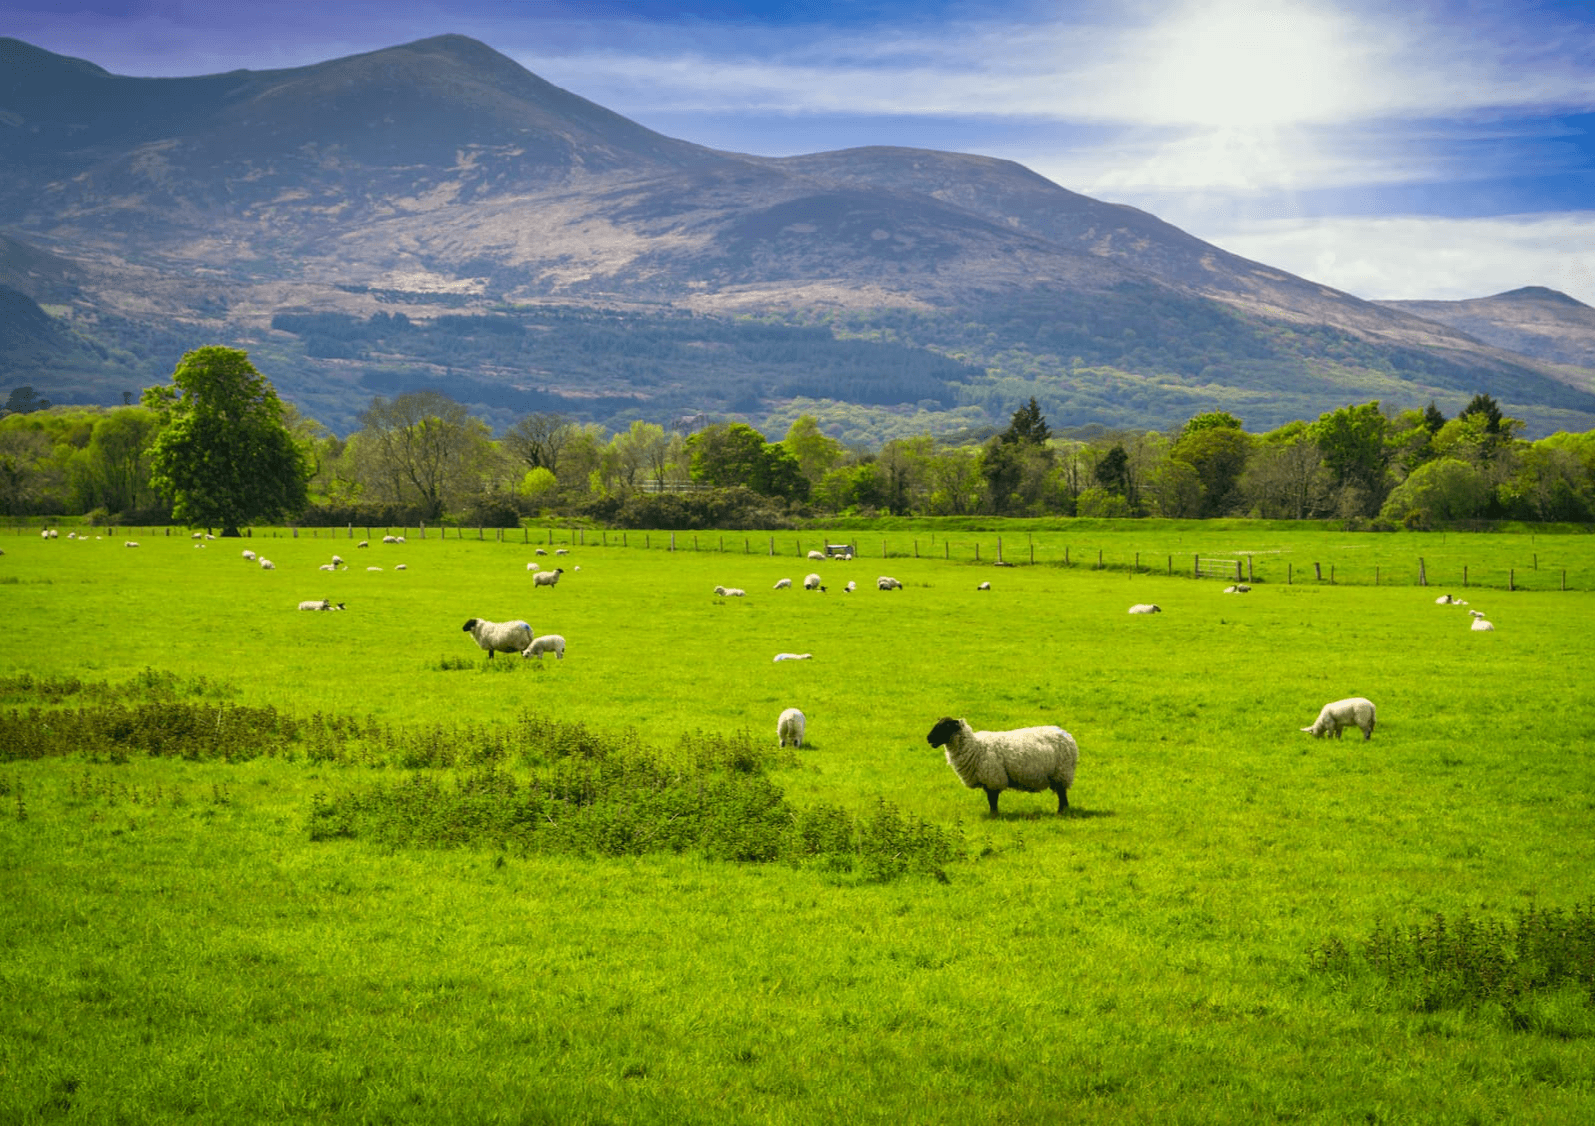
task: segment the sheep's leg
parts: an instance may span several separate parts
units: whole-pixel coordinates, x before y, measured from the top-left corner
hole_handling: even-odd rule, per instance
[[[999,790],[987,787],[983,787],[987,796],[989,805],[989,815],[993,817],[998,816],[998,804]]]
[[[495,654],[494,650],[490,648],[487,652],[488,659],[491,660],[494,658]]]
[[[1053,788],[1058,796],[1058,804],[1057,813],[1061,815],[1069,808],[1067,797],[1067,787],[1054,785]]]

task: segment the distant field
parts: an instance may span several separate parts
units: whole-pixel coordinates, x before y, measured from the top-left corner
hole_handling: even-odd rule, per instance
[[[775,533],[679,534],[542,530],[504,543],[491,531],[358,549],[346,536],[261,530],[246,543],[122,531],[85,543],[0,535],[0,597],[6,609],[0,710],[12,716],[0,777],[0,1120],[423,1122],[1529,1121],[1579,1123],[1595,1118],[1595,1009],[1582,985],[1465,1002],[1321,954],[1393,927],[1595,904],[1595,645],[1595,536],[1383,534],[1142,526],[1001,532],[1006,569],[993,567],[997,532],[923,527]],[[600,843],[547,851],[536,834],[463,836],[452,848],[385,843],[366,820],[329,835],[327,813],[388,787],[452,795],[490,764],[528,794],[580,767],[544,745],[526,713],[673,754],[684,732],[724,742],[729,781],[765,785],[800,818],[832,807],[865,831],[858,865],[714,859],[715,848],[648,849],[671,816],[626,810],[634,854]],[[1061,723],[1082,748],[1070,816],[1054,817],[1052,796],[1006,792],[996,821],[923,738],[943,714],[989,729]],[[167,756],[105,750],[143,706],[218,717],[246,707],[359,726],[337,754],[316,750],[306,729],[245,752],[200,730]],[[487,659],[461,627],[466,618],[519,619],[569,640],[566,660]],[[1355,693],[1379,704],[1374,740],[1317,741],[1300,732],[1324,702]],[[1256,589],[1242,596],[1189,577],[1192,555],[1248,559]],[[810,747],[778,753],[774,718],[788,704],[807,712]],[[94,751],[30,751],[77,723]],[[853,562],[797,559],[798,550],[855,541]],[[909,864],[923,839],[947,839],[955,857]],[[557,588],[532,589],[530,562],[567,569]],[[345,601],[345,613],[299,613],[299,600]],[[815,570],[829,590],[771,589]],[[245,545],[275,560],[270,573],[239,558]],[[1470,632],[1467,609],[1486,612],[1496,631]],[[353,565],[335,574],[316,569],[336,551]],[[1468,598],[1468,608],[1434,605],[1443,590]],[[1161,615],[1128,616],[1132,602],[1159,603]]]

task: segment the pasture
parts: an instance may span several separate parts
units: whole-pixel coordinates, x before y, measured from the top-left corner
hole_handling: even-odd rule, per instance
[[[892,530],[883,560],[867,530],[801,537],[856,539],[864,557],[820,563],[759,552],[768,533],[726,534],[728,550],[660,551],[670,533],[570,544],[557,587],[532,589],[530,546],[469,537],[383,545],[279,534],[240,541],[3,538],[4,708],[14,719],[0,764],[0,1121],[779,1122],[1589,1121],[1595,1114],[1595,988],[1585,981],[1470,999],[1333,953],[1435,918],[1509,921],[1526,910],[1579,913],[1595,901],[1594,594],[1581,589],[1328,584],[1266,574],[1247,596],[1184,575],[1076,565],[1094,532],[1060,565],[987,566],[994,534]],[[487,758],[484,731],[527,743],[494,765],[523,785],[555,768],[527,714],[681,755],[680,739],[723,740],[725,761],[769,781],[795,813],[824,808],[900,834],[854,865],[726,858],[700,847],[546,850],[519,836],[420,846],[364,831],[316,832],[339,801],[425,780],[445,796]],[[91,705],[187,702],[360,722],[336,756],[286,737],[257,754],[127,752],[22,753],[18,731],[84,724]],[[1057,722],[1081,747],[1069,816],[1054,817],[1052,795],[1004,792],[997,820],[924,738],[944,714],[990,730]],[[1126,553],[1287,552],[1305,561],[1337,549],[1443,556],[1432,537],[1269,532],[1251,541],[1234,528],[1136,540]],[[1502,574],[1537,554],[1577,575],[1595,575],[1595,539],[1477,535],[1462,544]],[[469,617],[523,620],[568,639],[566,659],[487,658],[460,626]],[[1374,739],[1316,740],[1301,732],[1325,702],[1353,694],[1378,703]],[[775,717],[792,704],[807,713],[808,747],[778,751]],[[893,866],[887,852],[934,836],[951,857]],[[1433,604],[1441,589],[1464,595],[1498,627],[1471,633],[1465,608]],[[300,600],[327,597],[348,610],[299,613]],[[1004,534],[1004,557],[1024,563],[1022,531]],[[274,559],[269,573],[240,559],[244,545]],[[1047,553],[1068,544],[1062,532],[1033,535]],[[825,578],[826,593],[799,590],[809,570]],[[336,550],[351,569],[317,571]]]

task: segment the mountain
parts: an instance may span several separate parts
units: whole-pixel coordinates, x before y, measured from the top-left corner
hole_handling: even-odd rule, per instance
[[[1453,411],[1482,389],[1535,429],[1595,427],[1595,371],[1521,354],[1484,333],[1397,305],[1371,303],[1222,251],[1144,212],[1070,192],[1011,161],[887,146],[777,159],[722,152],[664,136],[548,83],[474,39],[446,36],[294,69],[166,79],[130,78],[8,38],[0,42],[0,280],[58,319],[76,359],[0,354],[0,375],[62,401],[47,373],[69,369],[116,401],[133,365],[148,383],[166,378],[181,350],[209,342],[246,346],[288,399],[342,431],[372,396],[427,385],[475,404],[499,425],[528,409],[559,409],[612,424],[712,409],[775,427],[800,408],[830,413],[847,438],[877,438],[899,425],[950,430],[1003,419],[1033,393],[1054,425],[1167,426],[1215,406],[1236,411],[1254,430],[1373,397],[1404,408],[1435,400]],[[96,373],[71,340],[99,346],[110,370]]]
[[[1595,309],[1567,295],[1546,287],[1526,287],[1487,297],[1457,301],[1383,301],[1381,305],[1449,326],[1495,346],[1551,363],[1595,370]],[[1595,386],[1595,381],[1586,377],[1585,386]]]

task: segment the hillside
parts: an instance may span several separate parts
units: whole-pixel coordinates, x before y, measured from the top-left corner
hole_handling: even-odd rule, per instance
[[[1542,287],[1526,287],[1488,297],[1458,301],[1385,301],[1378,304],[1452,327],[1492,345],[1544,361],[1595,370],[1595,309],[1558,291]]]
[[[1595,374],[1513,351],[1511,344],[1402,306],[1371,303],[1222,251],[1146,213],[1073,193],[1009,161],[886,146],[774,160],[721,152],[658,134],[543,80],[473,39],[446,36],[295,69],[167,79],[129,78],[13,40],[0,41],[0,281],[49,310],[68,342],[0,352],[0,383],[32,383],[52,398],[121,394],[131,366],[145,383],[164,379],[184,348],[219,342],[248,348],[286,396],[342,432],[375,391],[433,385],[474,404],[500,426],[531,404],[611,424],[705,410],[765,423],[812,399],[846,416],[848,437],[868,440],[921,411],[933,430],[1000,418],[1033,393],[1057,425],[1171,426],[1200,409],[1231,408],[1256,429],[1372,397],[1403,407],[1435,400],[1450,411],[1485,389],[1535,429],[1595,427]],[[76,340],[116,361],[97,374]],[[65,390],[48,375],[72,370],[77,381]]]

